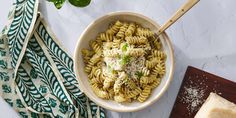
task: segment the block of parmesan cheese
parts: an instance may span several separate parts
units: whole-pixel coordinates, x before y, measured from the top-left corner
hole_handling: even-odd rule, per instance
[[[209,97],[207,99],[198,112],[195,116],[195,118],[236,118],[236,105],[234,103],[230,102],[229,101],[214,93],[210,93]]]

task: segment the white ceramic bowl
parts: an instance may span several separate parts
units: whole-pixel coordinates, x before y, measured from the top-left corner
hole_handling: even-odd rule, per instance
[[[166,34],[167,33],[163,33],[160,37],[163,47],[164,50],[167,55],[166,66],[166,73],[162,80],[161,84],[156,88],[152,91],[151,96],[143,103],[136,102],[128,103],[118,103],[114,101],[110,100],[104,100],[100,98],[97,97],[93,92],[90,86],[87,75],[83,70],[85,66],[83,62],[83,58],[81,52],[82,48],[89,48],[89,41],[96,38],[95,37],[99,34],[97,33],[104,32],[108,27],[109,23],[116,21],[116,20],[127,21],[135,22],[140,24],[144,27],[149,28],[154,31],[158,31],[157,30],[160,26],[155,22],[149,18],[140,14],[129,12],[116,12],[114,13],[110,13],[97,19],[88,26],[82,34],[77,43],[74,55],[74,68],[76,76],[79,82],[80,88],[89,98],[100,106],[113,111],[124,112],[130,112],[140,110],[150,105],[159,99],[164,93],[167,89],[172,79],[174,68],[174,62],[173,49],[170,40]]]

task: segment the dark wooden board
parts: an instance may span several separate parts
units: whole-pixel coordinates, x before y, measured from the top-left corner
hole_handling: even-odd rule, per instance
[[[195,115],[206,99],[209,96],[210,92],[214,92],[228,100],[234,103],[236,103],[236,82],[231,81],[223,78],[198,69],[190,66],[187,69],[187,70],[178,94],[174,105],[172,111],[170,115],[170,118],[194,118]],[[191,110],[189,106],[193,105],[191,104],[193,103],[184,102],[186,101],[182,98],[186,98],[186,88],[191,88],[189,87],[195,88],[199,88],[199,90],[203,90],[204,92],[201,98],[201,103],[200,103],[196,106],[194,110]]]

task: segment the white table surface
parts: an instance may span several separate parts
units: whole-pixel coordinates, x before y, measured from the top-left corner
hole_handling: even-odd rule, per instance
[[[195,7],[176,23],[167,30],[167,32],[173,43],[175,54],[176,66],[173,80],[168,90],[161,98],[161,99],[152,105],[138,112],[126,113],[122,113],[107,111],[108,118],[168,118],[186,69],[188,65],[191,65],[234,81],[236,81],[236,4],[236,0],[202,0]],[[41,0],[40,9],[54,32],[67,50],[72,55],[75,48],[75,44],[82,31],[86,28],[89,23],[99,17],[109,12],[120,11],[131,11],[143,14],[153,19],[158,23],[162,24],[187,0],[92,0],[92,2],[87,8],[76,8],[67,3],[58,11],[51,3],[45,2],[47,0]],[[0,29],[2,29],[7,19],[7,14],[11,6],[13,0],[2,0],[0,4]],[[16,118],[17,114],[0,98],[0,117],[9,118]]]

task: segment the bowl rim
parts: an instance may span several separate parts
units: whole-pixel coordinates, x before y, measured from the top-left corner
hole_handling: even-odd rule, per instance
[[[132,112],[141,110],[151,105],[161,98],[167,90],[168,89],[170,84],[173,79],[174,70],[175,66],[174,59],[175,61],[173,47],[171,42],[170,39],[166,33],[167,32],[163,32],[162,35],[165,40],[166,40],[168,48],[170,49],[170,59],[171,57],[170,72],[169,77],[168,77],[166,82],[156,97],[154,97],[152,101],[151,101],[147,104],[142,106],[130,109],[118,109],[110,106],[104,105],[98,102],[97,102],[96,98],[93,97],[89,95],[85,92],[85,88],[83,86],[79,85],[80,90],[90,99],[94,102],[99,106],[103,107],[103,108],[118,112]],[[160,25],[150,18],[139,13],[126,11],[118,11],[116,12],[110,12],[102,16],[97,18],[88,25],[81,34],[76,44],[76,45],[73,57],[74,63],[74,71],[77,79],[79,83],[82,83],[82,79],[79,78],[81,77],[80,75],[76,65],[80,61],[77,61],[75,60],[79,58],[78,51],[79,45],[80,45],[82,41],[81,40],[89,29],[90,29],[92,25],[99,21],[104,19],[108,16],[125,15],[130,15],[139,17],[146,20],[158,28],[160,27]]]

